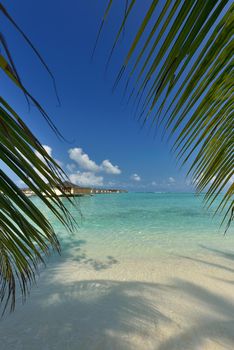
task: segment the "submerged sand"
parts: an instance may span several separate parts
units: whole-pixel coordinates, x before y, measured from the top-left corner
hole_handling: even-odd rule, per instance
[[[47,268],[41,275],[25,305],[18,305],[15,312],[4,316],[0,323],[0,350],[7,350],[138,350],[175,349],[180,350],[205,349],[234,349],[234,252],[215,249],[207,247],[190,256],[169,255],[146,259],[118,259],[108,256],[104,261],[80,254],[79,257],[65,256],[50,262]]]

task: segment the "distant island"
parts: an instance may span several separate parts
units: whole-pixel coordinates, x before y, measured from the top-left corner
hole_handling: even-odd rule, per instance
[[[70,196],[79,196],[90,195],[101,194],[120,193],[127,193],[127,191],[126,190],[118,189],[110,189],[100,188],[82,187],[72,183],[68,181],[64,181],[62,187],[54,187],[53,189],[55,194],[59,196],[65,196],[63,195]],[[26,196],[32,196],[36,194],[29,188],[23,188],[22,191]]]

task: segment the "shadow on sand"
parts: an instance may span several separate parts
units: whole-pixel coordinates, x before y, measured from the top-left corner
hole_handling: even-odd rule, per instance
[[[77,267],[80,267],[81,265],[85,265],[91,269],[96,270],[94,271],[99,271],[111,268],[112,266],[113,265],[118,264],[118,260],[113,257],[114,256],[109,255],[105,257],[102,259],[95,259],[87,255],[85,248],[86,240],[68,239],[70,240],[63,241],[63,244],[66,248],[63,253],[61,257],[60,261],[63,261],[68,260],[77,263]]]
[[[204,245],[199,245],[201,248],[207,250],[209,252],[213,253],[213,254],[221,257],[232,261],[234,262],[234,253],[230,251],[225,251],[218,249],[216,249],[212,247],[208,247]]]
[[[196,323],[176,334],[155,348],[158,350],[170,350],[172,349],[181,350],[192,349],[190,350],[201,349],[206,349],[204,345],[206,341],[212,340],[213,344],[217,344],[216,349],[231,349],[230,344],[234,344],[234,306],[232,302],[227,300],[221,296],[211,292],[204,288],[193,283],[184,280],[176,279],[173,284],[176,289],[181,291],[189,296],[189,298],[193,299],[199,304],[203,304],[205,310],[208,310],[207,314],[203,313],[197,313],[195,309],[196,319]],[[217,314],[217,317],[212,316],[210,312]],[[191,313],[191,319],[189,321],[194,317]],[[225,344],[229,344],[229,346],[226,347]]]
[[[167,323],[171,322],[169,318],[161,313],[153,303],[146,296],[153,293],[163,293],[164,286],[160,285],[135,282],[124,282],[105,280],[86,280],[70,284],[51,283],[54,277],[47,274],[46,279],[41,284],[40,288],[41,292],[35,290],[29,301],[14,314],[8,316],[0,330],[1,345],[0,349],[14,350],[18,349],[29,350],[50,349],[65,350],[90,350],[94,349],[107,350],[115,349],[120,350],[132,349],[131,336],[141,337],[147,339],[150,335],[149,329],[159,322]],[[22,320],[27,317],[28,323]],[[32,302],[33,307],[29,307]]]
[[[234,344],[234,302],[190,281],[179,279],[172,279],[169,285],[134,281],[129,282],[112,280],[97,279],[68,282],[63,274],[53,266],[44,272],[40,280],[40,288],[33,289],[31,297],[23,307],[19,307],[14,314],[6,316],[0,323],[0,350],[42,350],[128,350],[132,349],[147,350],[186,350],[205,349],[204,344],[211,339],[213,343],[217,343],[217,348],[226,349],[225,344]],[[110,268],[118,262],[112,257],[107,257],[104,262],[98,262],[94,259],[90,259],[83,250],[84,241],[71,243],[70,254],[62,258],[71,260],[75,263],[87,265],[97,273],[97,277],[101,270]],[[179,306],[171,312],[170,305],[163,308],[161,303],[167,304],[172,298],[177,296],[191,303],[190,312],[187,316],[188,322],[183,327],[179,326],[177,318],[180,313]],[[208,264],[205,260],[194,259],[197,263]],[[225,252],[211,250],[212,254],[225,254]],[[215,268],[223,269],[224,265],[216,264]],[[168,327],[172,330],[172,334],[167,334]],[[229,268],[228,273],[233,272],[233,268]]]

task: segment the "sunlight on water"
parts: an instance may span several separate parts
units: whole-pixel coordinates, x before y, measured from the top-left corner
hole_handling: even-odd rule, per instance
[[[82,247],[95,257],[106,256],[106,263],[114,263],[116,257],[124,259],[135,258],[141,259],[162,256],[187,253],[202,249],[204,253],[206,244],[215,248],[227,248],[234,243],[233,228],[231,228],[226,236],[223,235],[224,227],[219,227],[221,217],[213,217],[213,212],[205,209],[201,198],[187,193],[128,193],[126,194],[115,194],[88,196],[77,199],[78,204],[76,208],[67,203],[79,224],[79,229],[71,236],[49,212],[45,213],[50,219],[61,242],[64,253],[71,251],[75,254],[75,249],[78,245]],[[33,199],[39,207],[41,204],[38,198]],[[82,213],[81,218],[80,209]]]
[[[62,255],[54,254],[47,260],[47,269],[42,269],[37,287],[33,287],[26,304],[21,306],[17,298],[17,311],[0,321],[0,350],[33,350],[50,349],[63,350],[67,349],[102,350],[116,349],[120,350],[179,349],[232,349],[234,343],[233,300],[233,283],[234,261],[233,246],[234,240],[233,229],[225,237],[219,227],[220,217],[212,218],[212,213],[205,210],[202,205],[202,198],[196,198],[191,194],[128,193],[120,194],[100,195],[80,198],[78,206],[73,208],[65,198],[64,201],[80,224],[80,228],[72,235],[68,233],[37,198],[32,199],[42,209],[54,227],[62,246]],[[80,219],[79,206],[84,217]]]

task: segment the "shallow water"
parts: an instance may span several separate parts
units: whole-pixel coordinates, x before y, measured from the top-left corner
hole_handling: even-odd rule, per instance
[[[76,208],[70,206],[73,215],[79,223],[79,228],[72,236],[67,233],[59,222],[51,216],[50,219],[61,241],[64,254],[78,243],[84,247],[95,257],[102,257],[107,256],[125,259],[137,258],[142,259],[181,254],[199,251],[206,253],[205,246],[212,246],[214,250],[220,248],[227,249],[234,244],[233,226],[229,229],[228,234],[224,236],[224,226],[220,228],[221,216],[213,216],[213,211],[204,208],[203,197],[188,193],[123,193],[119,194],[111,194],[82,197],[78,199],[78,204]],[[39,199],[32,199],[40,206]]]
[[[219,230],[219,216],[212,220],[212,213],[205,210],[202,205],[202,198],[196,198],[191,194],[128,193],[124,194],[98,195],[94,197],[80,198],[79,205],[83,214],[82,221],[77,207],[71,209],[81,227],[72,235],[65,231],[61,225],[49,212],[45,212],[58,235],[62,246],[62,256],[54,255],[48,260],[47,268],[42,271],[25,304],[21,305],[18,297],[15,313],[5,315],[0,321],[0,350],[173,350],[218,350],[233,349],[234,339],[234,271],[233,228],[224,238],[223,229]],[[38,199],[34,198],[35,205],[43,207]]]

